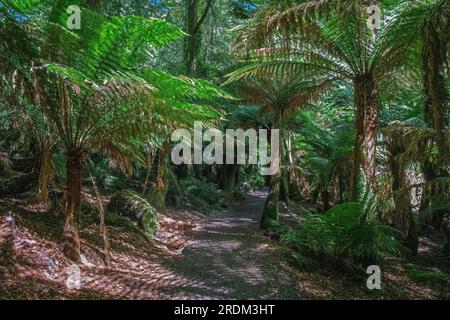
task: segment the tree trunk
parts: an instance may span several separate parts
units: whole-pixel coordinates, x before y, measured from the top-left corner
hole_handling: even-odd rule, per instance
[[[375,189],[376,189],[376,157],[377,135],[379,116],[379,93],[374,82],[372,77],[368,75],[365,85],[365,102],[364,125],[364,172],[368,185]]]
[[[262,216],[261,221],[261,228],[266,229],[270,228],[277,224],[279,220],[279,207],[280,197],[281,175],[281,169],[276,173],[270,177],[269,186],[269,191]],[[273,124],[273,128],[279,127],[282,116],[282,108],[281,106],[276,109]],[[284,159],[283,158],[283,146],[279,144],[280,150],[280,160]],[[271,138],[269,136],[269,144],[272,148],[271,142]],[[282,143],[282,137],[280,133],[280,143]]]
[[[166,201],[168,189],[168,144],[166,143],[163,148],[159,152],[159,157],[156,181],[155,186],[151,192],[150,201],[153,206],[158,209],[165,209],[166,205]]]
[[[80,252],[79,221],[81,197],[81,181],[83,169],[85,164],[84,159],[84,154],[77,150],[68,153],[66,161],[67,173],[67,185],[65,211],[65,221],[63,239],[63,252],[69,259],[77,263],[81,262]]]
[[[323,211],[326,212],[331,208],[330,199],[330,194],[328,190],[325,190],[321,192],[321,199],[323,207]]]
[[[98,190],[97,185],[95,181],[95,179],[92,175],[90,171],[89,174],[94,190],[96,197],[97,197],[99,213],[99,230],[103,240],[104,248],[105,265],[108,267],[110,266],[111,255],[110,252],[110,247],[107,228],[105,222],[105,212],[99,191]]]
[[[377,133],[379,117],[379,93],[373,79],[373,75],[364,75],[354,79],[354,93],[355,115],[355,126],[356,134],[353,153],[353,166],[351,176],[351,183],[349,195],[350,201],[357,201],[359,197],[358,191],[359,173],[362,161],[363,163],[363,169],[366,180],[369,186],[376,189],[376,155]],[[364,157],[363,162],[361,151],[363,145],[364,147]]]
[[[364,83],[362,79],[355,79],[353,83],[354,89],[354,104],[355,112],[354,119],[355,135],[355,139],[353,149],[353,165],[351,173],[349,196],[349,201],[357,201],[359,197],[359,182],[360,172],[362,161],[362,150],[364,131],[364,113],[365,109],[364,96]]]
[[[392,176],[392,185],[391,189],[395,206],[395,212],[393,212],[392,216],[387,217],[386,223],[393,226],[402,233],[405,244],[411,251],[413,255],[417,255],[418,245],[418,237],[417,228],[411,207],[410,190],[407,184],[407,180],[405,174],[405,161],[402,157],[402,155],[406,150],[405,142],[402,140],[403,132],[395,132],[394,130],[391,137],[386,137],[386,143],[389,154],[389,163]]]
[[[261,220],[261,228],[266,229],[270,228],[277,224],[279,220],[279,208],[280,188],[281,176],[279,171],[277,174],[271,176],[269,186],[269,192],[268,197],[266,201],[263,213]]]
[[[445,78],[444,74],[448,51],[447,46],[447,33],[441,24],[442,19],[427,19],[422,30],[422,73],[424,104],[424,117],[426,124],[434,130],[435,134],[435,138],[429,143],[436,145],[438,153],[437,162],[425,161],[422,165],[422,170],[427,184],[439,177],[447,177],[449,174],[448,170],[449,160],[449,149],[447,137],[448,133],[448,102],[449,98],[445,83]],[[430,188],[424,187],[421,205],[421,210],[424,211],[432,206],[433,197],[428,194]],[[445,193],[441,196],[445,198]]]
[[[200,4],[200,0],[186,0],[187,10],[187,16],[186,33],[188,34],[185,45],[186,46],[185,51],[186,75],[190,77],[197,77],[199,73],[198,67],[200,50],[201,46],[201,26],[206,18],[212,5],[212,0],[207,0],[205,8],[201,16],[199,14]]]
[[[427,124],[434,129],[436,137],[435,141],[438,151],[437,168],[435,168],[435,177],[439,177],[448,176],[447,168],[449,163],[449,149],[447,136],[448,134],[448,119],[447,114],[449,95],[445,83],[444,69],[447,58],[447,35],[443,28],[436,19],[430,19],[424,26],[422,34],[423,45],[422,58],[424,97],[424,118]]]
[[[239,165],[238,164],[234,164],[228,165],[229,164],[226,164],[222,165],[220,184],[221,189],[228,193],[231,193],[234,189],[236,185],[237,181],[237,173],[239,169]]]
[[[40,160],[39,178],[39,182],[38,201],[41,203],[47,203],[49,199],[48,196],[48,186],[52,178],[52,163],[50,147],[49,148],[48,143],[44,142],[41,147]]]
[[[289,192],[289,184],[288,175],[286,171],[283,171],[281,175],[280,194],[280,200],[284,202],[288,205],[289,205],[289,199],[290,201]]]

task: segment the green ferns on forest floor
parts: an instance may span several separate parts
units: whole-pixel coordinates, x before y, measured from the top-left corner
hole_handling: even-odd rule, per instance
[[[293,249],[293,255],[301,268],[310,269],[319,265],[334,268],[343,268],[352,270],[366,267],[373,264],[382,264],[387,257],[399,255],[406,250],[396,239],[396,230],[382,224],[378,220],[365,218],[363,206],[358,203],[347,203],[336,205],[324,214],[312,214],[306,217],[297,229],[289,228],[282,230],[281,243]]]
[[[171,184],[168,195],[168,201],[176,207],[181,208],[183,204],[191,206],[201,210],[210,212],[225,208],[226,206],[226,193],[218,188],[218,186],[213,183],[208,182],[194,178],[188,178],[178,182],[178,186],[174,184]]]

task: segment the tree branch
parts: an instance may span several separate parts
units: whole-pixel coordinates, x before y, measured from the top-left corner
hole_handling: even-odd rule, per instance
[[[201,17],[197,23],[193,31],[194,34],[197,33],[201,25],[202,25],[208,14],[210,9],[211,9],[213,0],[207,0],[206,6],[204,11]]]

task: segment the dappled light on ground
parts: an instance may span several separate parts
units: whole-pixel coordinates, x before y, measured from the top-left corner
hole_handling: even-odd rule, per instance
[[[84,227],[82,231],[82,256],[83,264],[79,266],[80,276],[79,289],[67,287],[73,265],[63,254],[55,236],[61,227],[57,218],[39,210],[29,210],[29,206],[19,206],[17,215],[10,211],[2,213],[0,217],[0,245],[2,256],[0,260],[0,279],[11,298],[91,298],[134,299],[305,299],[348,297],[383,298],[379,295],[370,293],[365,287],[364,275],[349,286],[348,279],[320,273],[304,273],[295,268],[288,250],[262,235],[259,229],[259,214],[264,204],[265,191],[249,194],[247,202],[217,216],[209,217],[190,213],[183,219],[183,212],[168,211],[161,218],[160,229],[153,239],[138,232],[125,231],[120,227],[108,226],[111,245],[111,265],[105,266],[102,242],[95,224]],[[399,271],[386,273],[385,279],[389,281],[388,286],[395,289],[400,296],[433,298],[436,293],[430,288],[413,282]],[[34,229],[28,229],[30,219],[35,222],[36,214],[41,216],[40,225],[33,224]],[[425,240],[421,250],[428,250],[426,245],[432,246],[431,240]]]

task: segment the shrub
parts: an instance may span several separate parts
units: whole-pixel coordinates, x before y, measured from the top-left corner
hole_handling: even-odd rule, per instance
[[[321,262],[333,267],[344,267],[350,269],[364,268],[373,264],[382,264],[386,257],[400,255],[404,249],[396,239],[396,230],[382,224],[378,221],[373,219],[367,219],[362,207],[359,203],[345,203],[334,207],[324,214],[312,214],[299,224],[298,230],[289,228],[281,232],[281,242],[293,249],[293,255],[301,267],[306,268],[316,267]]]
[[[417,281],[433,285],[444,286],[450,289],[450,275],[446,273],[438,271],[426,270],[418,266],[410,264],[405,268],[409,277]]]
[[[36,182],[36,178],[34,174],[30,173],[31,174],[19,174],[9,177],[0,177],[0,195],[8,195],[19,194],[27,191],[31,189]]]
[[[123,192],[118,193],[112,197],[110,203],[108,204],[107,211],[119,214],[137,222],[142,229],[151,234],[154,234],[159,227],[159,216],[155,209],[144,199],[132,191],[128,190]]]
[[[261,175],[257,167],[255,171],[255,169],[247,170],[241,169],[241,177],[239,185],[239,191],[243,193],[245,193],[260,189],[266,186],[266,182],[265,177]]]
[[[197,178],[187,178],[189,179],[182,180],[178,182],[179,189],[172,183],[169,189],[169,202],[177,207],[181,207],[182,203],[180,196],[180,191],[184,202],[186,204],[197,208],[203,210],[211,211],[220,208],[226,207],[226,196],[224,192],[218,188],[216,184],[211,183],[196,179]]]

